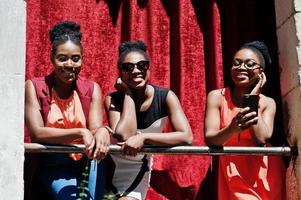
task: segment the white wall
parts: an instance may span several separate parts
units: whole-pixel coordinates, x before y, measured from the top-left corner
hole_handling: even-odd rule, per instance
[[[23,0],[0,0],[0,195],[0,199],[11,200],[23,200],[23,165],[24,157],[23,136],[24,102],[24,90],[25,68],[25,38],[26,2]]]

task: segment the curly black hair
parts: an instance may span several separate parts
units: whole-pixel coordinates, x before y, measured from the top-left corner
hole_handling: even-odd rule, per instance
[[[270,66],[272,62],[271,59],[269,51],[267,47],[264,42],[260,41],[254,41],[247,43],[243,44],[241,48],[239,49],[250,49],[258,55],[260,62],[260,63],[263,68],[264,69],[269,66]]]
[[[147,61],[149,61],[149,58],[147,54],[146,55],[147,47],[143,41],[138,40],[136,41],[126,41],[122,42],[119,46],[119,50],[118,67],[120,68],[122,63],[123,63],[125,57],[128,53],[133,52],[138,52],[142,54]]]
[[[55,53],[56,49],[59,45],[64,43],[70,40],[71,41],[75,44],[79,46],[81,49],[82,52],[83,50],[81,41],[82,37],[82,33],[80,31],[80,25],[72,21],[61,21],[53,26],[49,32],[49,37],[52,44],[52,48],[51,50],[53,55]]]

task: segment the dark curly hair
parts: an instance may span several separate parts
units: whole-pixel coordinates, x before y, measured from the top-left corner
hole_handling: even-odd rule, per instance
[[[148,62],[149,60],[149,58],[147,54],[146,55],[147,47],[143,41],[138,40],[136,41],[126,41],[122,42],[119,46],[119,54],[118,63],[118,67],[121,68],[121,64],[122,64],[126,55],[131,52],[138,52],[142,54]]]
[[[260,41],[253,41],[248,43],[243,44],[241,48],[239,49],[249,49],[256,53],[258,55],[260,62],[260,63],[263,68],[264,69],[272,64],[271,59],[268,48],[267,47],[264,42]]]
[[[72,21],[61,21],[53,26],[49,32],[49,37],[52,44],[52,48],[51,50],[52,54],[54,54],[56,50],[56,49],[59,45],[64,43],[70,40],[71,41],[75,44],[79,46],[81,49],[82,52],[83,50],[81,41],[82,35],[82,34],[80,31],[80,25]]]

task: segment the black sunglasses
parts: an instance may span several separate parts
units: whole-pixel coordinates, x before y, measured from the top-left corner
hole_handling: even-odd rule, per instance
[[[121,69],[127,72],[131,72],[135,69],[135,65],[136,66],[138,70],[143,71],[145,71],[149,69],[149,61],[141,60],[143,61],[140,61],[136,63],[132,63],[128,62],[126,63],[122,63],[120,66]]]

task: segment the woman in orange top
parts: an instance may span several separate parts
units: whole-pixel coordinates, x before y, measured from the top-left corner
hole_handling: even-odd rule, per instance
[[[43,155],[39,164],[37,175],[40,185],[50,193],[53,199],[75,199],[79,194],[89,197],[84,199],[102,199],[101,194],[102,192],[99,184],[96,188],[97,168],[101,166],[94,162],[90,162],[87,158],[99,160],[103,159],[106,155],[109,149],[109,145],[110,137],[108,131],[102,127],[102,96],[100,88],[98,84],[78,76],[83,62],[83,49],[81,41],[81,34],[79,25],[71,21],[64,21],[57,24],[51,29],[49,33],[52,44],[51,59],[54,69],[52,73],[45,77],[35,78],[26,82],[25,111],[26,126],[33,142],[53,144],[67,144],[82,143],[85,147],[85,155],[79,154],[57,154]],[[89,177],[83,172],[86,168],[90,169]]]
[[[233,83],[233,87],[214,90],[208,94],[205,122],[205,140],[208,145],[225,146],[259,146],[268,145],[267,141],[272,136],[274,119],[276,108],[275,102],[273,99],[261,94],[261,90],[266,81],[266,77],[264,73],[264,68],[270,64],[271,60],[267,48],[264,43],[257,41],[244,44],[234,55],[231,71],[231,76]],[[256,156],[219,156],[218,183],[218,199],[227,200],[254,200],[269,200],[274,199],[281,200],[285,199],[284,172],[284,168],[282,159],[278,157]],[[251,110],[249,106],[244,106],[244,94],[249,94],[258,95],[258,105],[255,110]]]

